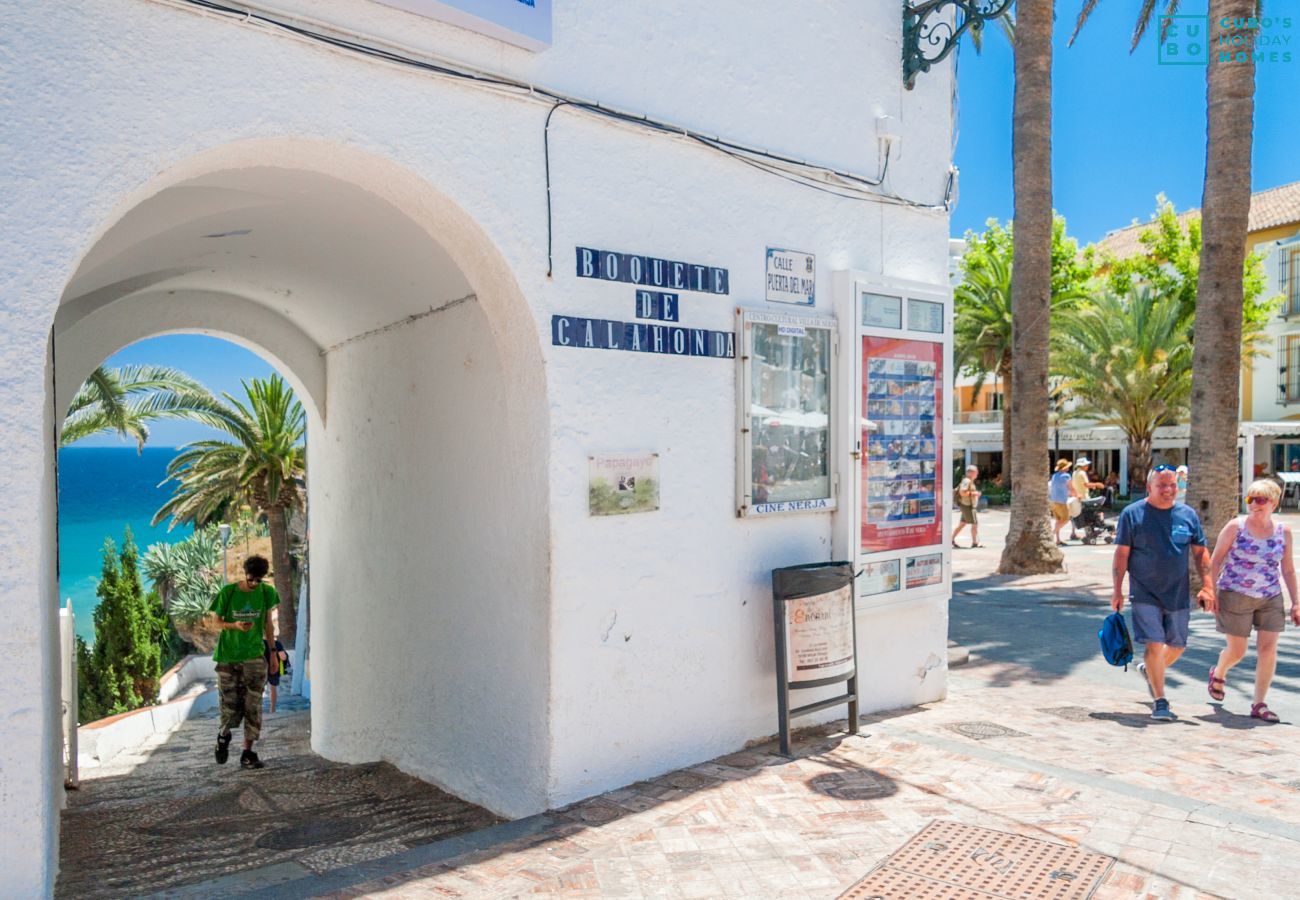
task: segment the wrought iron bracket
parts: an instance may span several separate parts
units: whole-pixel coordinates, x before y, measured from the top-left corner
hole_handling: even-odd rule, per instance
[[[916,4],[910,0],[903,0],[903,30],[902,57],[904,84],[907,89],[912,89],[918,74],[926,71],[945,58],[955,49],[962,34],[969,29],[980,30],[985,23],[1006,13],[1014,0],[925,0]],[[957,20],[950,22],[944,14],[946,7],[952,7]]]

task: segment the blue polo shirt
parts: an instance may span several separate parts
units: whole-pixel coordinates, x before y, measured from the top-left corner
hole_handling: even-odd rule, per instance
[[[1157,509],[1144,500],[1125,507],[1119,518],[1115,544],[1131,547],[1128,561],[1129,595],[1132,602],[1156,604],[1169,611],[1190,609],[1189,561],[1192,547],[1206,545],[1205,536],[1198,516],[1189,506],[1179,502],[1169,509]]]

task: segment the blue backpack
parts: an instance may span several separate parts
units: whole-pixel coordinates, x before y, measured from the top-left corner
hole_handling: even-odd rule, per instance
[[[1098,633],[1102,654],[1106,661],[1113,666],[1124,666],[1126,672],[1128,664],[1134,659],[1132,642],[1123,614],[1114,612],[1106,617]]]

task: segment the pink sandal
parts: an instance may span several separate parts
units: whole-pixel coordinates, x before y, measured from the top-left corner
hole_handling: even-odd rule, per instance
[[[1223,701],[1225,698],[1225,692],[1223,686],[1226,680],[1216,677],[1215,667],[1211,666],[1209,670],[1209,677],[1207,685],[1207,690],[1211,698],[1216,701]]]
[[[1270,723],[1276,723],[1280,721],[1279,716],[1268,708],[1264,702],[1260,702],[1252,705],[1251,710],[1251,718],[1258,719]]]

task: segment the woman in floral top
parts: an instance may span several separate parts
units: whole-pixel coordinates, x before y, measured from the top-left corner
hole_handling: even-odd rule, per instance
[[[1208,691],[1212,699],[1221,701],[1225,698],[1224,685],[1228,671],[1244,658],[1252,625],[1256,631],[1257,666],[1251,717],[1268,722],[1278,722],[1278,716],[1266,707],[1265,698],[1276,669],[1278,639],[1286,624],[1280,583],[1284,581],[1291,600],[1291,620],[1300,627],[1300,605],[1297,600],[1296,577],[1292,559],[1292,536],[1290,528],[1272,518],[1282,492],[1273,480],[1257,480],[1249,486],[1246,498],[1248,513],[1229,522],[1218,536],[1211,564],[1216,591],[1210,594],[1210,606],[1216,614],[1217,630],[1225,634],[1226,646],[1209,672]]]

